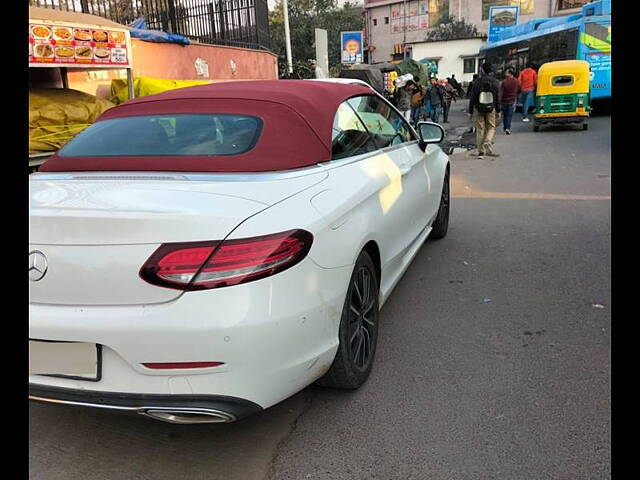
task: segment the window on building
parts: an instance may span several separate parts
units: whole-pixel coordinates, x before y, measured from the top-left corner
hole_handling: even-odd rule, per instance
[[[579,8],[593,0],[558,0],[558,10],[564,10],[568,9]]]
[[[468,73],[476,73],[476,58],[466,58],[468,59],[464,59],[464,66],[463,73],[467,74]]]
[[[449,17],[449,0],[429,0],[429,28],[439,25],[441,22]]]
[[[376,26],[377,26],[377,19],[373,19],[373,25]]]
[[[534,6],[535,0],[482,0],[482,20],[489,20],[489,15],[490,7],[497,6],[520,6],[519,13],[521,15],[527,15],[534,14],[535,11]]]
[[[385,23],[385,24],[389,24],[389,17],[384,17]]]

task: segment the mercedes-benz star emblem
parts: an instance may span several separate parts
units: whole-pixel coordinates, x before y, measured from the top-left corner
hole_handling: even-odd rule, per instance
[[[38,250],[34,250],[29,253],[29,279],[32,281],[38,281],[42,279],[45,275],[48,267],[46,258],[44,254]]]

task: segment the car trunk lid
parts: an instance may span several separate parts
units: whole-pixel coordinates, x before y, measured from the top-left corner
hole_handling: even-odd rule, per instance
[[[139,278],[139,270],[152,253],[163,243],[222,240],[244,220],[278,202],[326,178],[324,170],[314,174],[288,178],[264,177],[253,181],[232,176],[221,179],[210,178],[194,180],[182,175],[149,175],[35,174],[30,177],[30,252],[37,251],[46,257],[47,270],[39,281],[30,281],[30,301],[36,303],[76,305],[113,305],[158,303],[170,301],[178,297],[181,291],[151,285]]]

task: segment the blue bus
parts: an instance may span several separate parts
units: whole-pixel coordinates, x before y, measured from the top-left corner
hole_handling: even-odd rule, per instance
[[[581,13],[562,17],[536,19],[503,30],[495,42],[485,44],[480,50],[480,57],[494,66],[497,76],[501,78],[507,68],[513,68],[517,74],[530,62],[539,67],[544,63],[552,61],[576,59],[589,61],[591,68],[591,102],[606,101],[611,100],[611,0],[600,0],[583,5]]]

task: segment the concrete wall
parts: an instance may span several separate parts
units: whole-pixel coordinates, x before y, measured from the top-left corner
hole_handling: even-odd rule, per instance
[[[135,77],[144,76],[166,79],[185,80],[203,79],[217,81],[277,79],[277,56],[269,52],[242,48],[197,44],[183,46],[176,44],[144,42],[136,39],[132,39],[133,72]],[[110,83],[112,78],[126,78],[126,70],[76,71],[68,73],[69,87],[106,98],[110,97]],[[208,62],[209,78],[197,75],[195,61],[199,58]]]
[[[433,58],[442,57],[438,62],[438,78],[446,78],[451,76],[451,74],[455,74],[457,80],[461,82],[470,82],[474,73],[464,74],[464,60],[461,55],[467,56],[478,55],[480,47],[486,42],[480,39],[467,39],[465,40],[460,40],[437,42],[425,42],[413,44],[412,55],[412,59],[419,61],[425,58]]]
[[[197,44],[182,46],[174,44],[144,42],[133,40],[134,76],[147,76],[170,79],[203,79],[197,75],[194,63],[198,57],[208,62],[210,80],[236,80],[277,79],[277,56],[268,52],[240,48]]]

